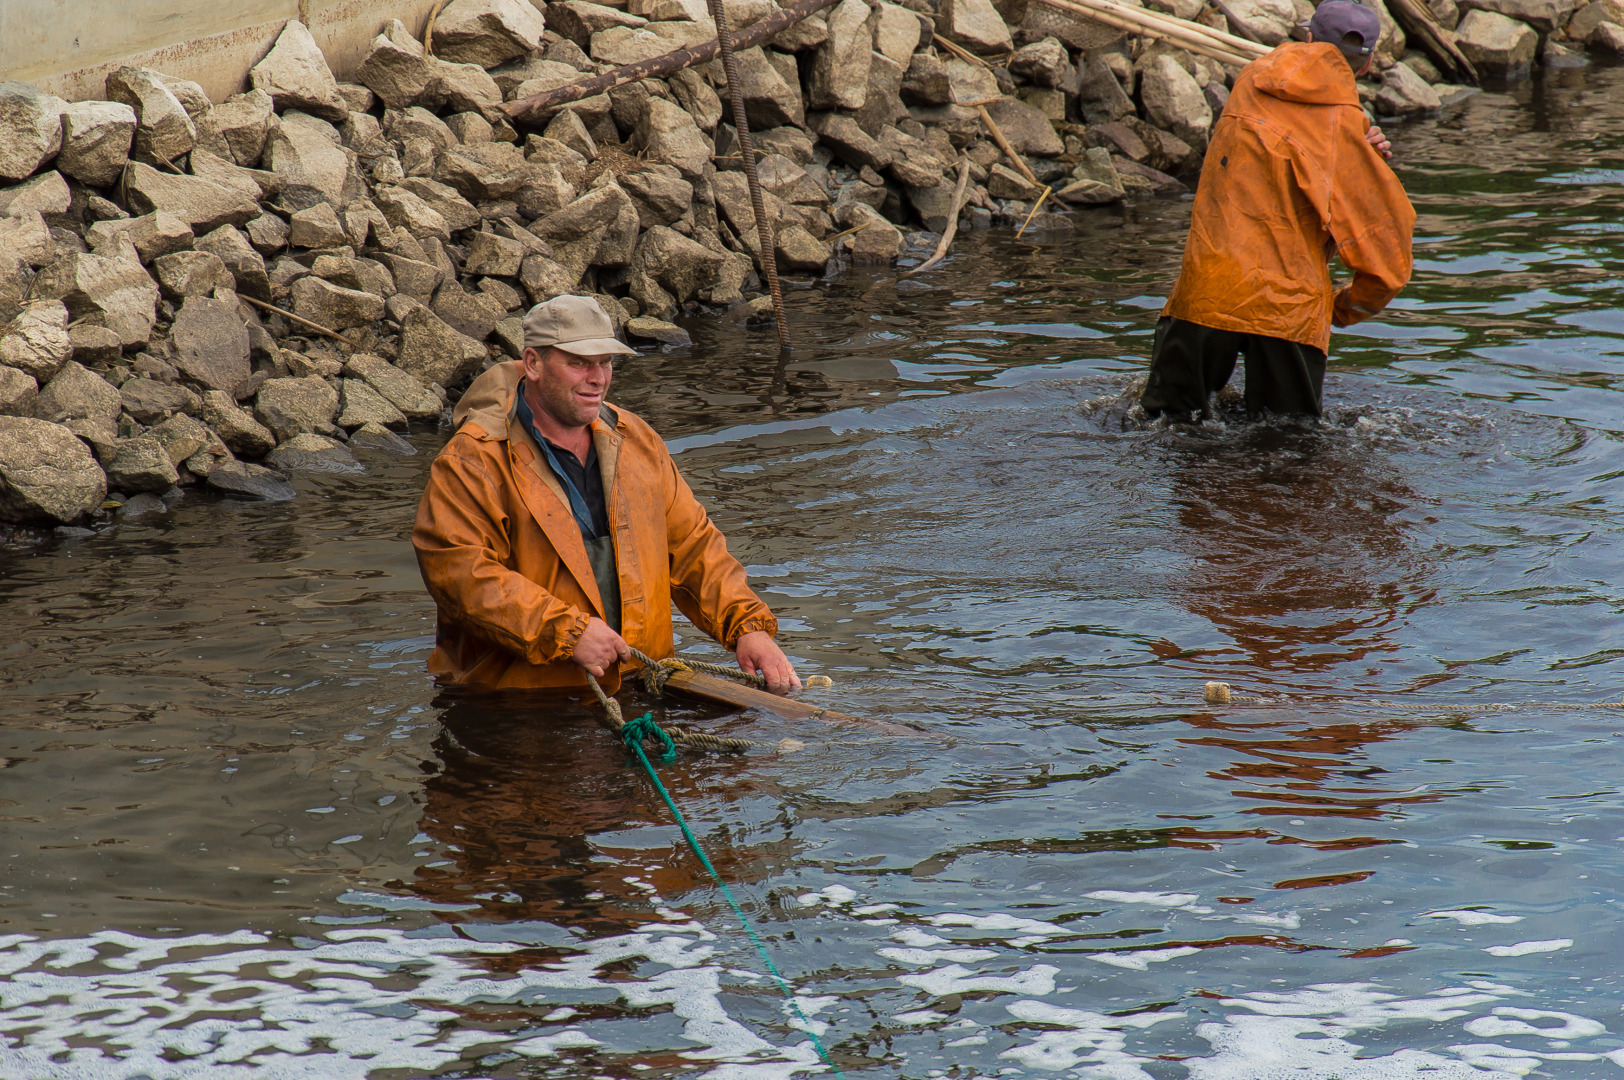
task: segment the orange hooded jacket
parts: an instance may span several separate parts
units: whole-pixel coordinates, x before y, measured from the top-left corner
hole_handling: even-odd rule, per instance
[[[1213,328],[1285,339],[1327,351],[1331,324],[1349,326],[1382,310],[1410,280],[1414,212],[1397,177],[1365,138],[1367,126],[1351,68],[1334,44],[1286,43],[1242,69],[1207,148],[1179,278],[1162,314]],[[1328,258],[1335,253],[1354,274],[1353,282],[1333,293]]]
[[[457,432],[437,456],[419,506],[412,539],[423,578],[437,605],[436,647],[428,662],[429,672],[445,682],[489,689],[586,687],[584,671],[569,658],[591,616],[604,617],[602,602],[582,538],[566,496],[531,436],[513,416],[523,375],[518,362],[505,362],[479,376],[453,412]],[[777,620],[747,585],[746,574],[676,468],[660,436],[633,414],[606,406],[590,427],[602,472],[621,597],[622,637],[655,660],[673,655],[672,602],[703,631],[732,649],[741,635],[758,629],[775,635]],[[600,681],[607,693],[619,688],[619,671]]]

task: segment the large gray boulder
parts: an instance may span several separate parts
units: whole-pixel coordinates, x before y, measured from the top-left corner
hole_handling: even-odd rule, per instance
[[[249,82],[254,89],[266,91],[280,111],[296,109],[336,122],[348,118],[349,108],[325,59],[306,26],[296,18],[287,22],[269,53],[249,71]]]
[[[1459,0],[1458,6],[1462,11],[1482,10],[1499,14],[1531,26],[1543,35],[1566,26],[1573,15],[1582,5],[1581,0]]]
[[[33,416],[38,394],[38,384],[34,378],[15,368],[0,366],[0,416]]]
[[[1538,34],[1528,25],[1497,13],[1483,10],[1471,10],[1461,20],[1456,31],[1460,50],[1480,72],[1501,77],[1517,77],[1527,75],[1538,47]]]
[[[647,160],[674,166],[689,180],[698,178],[710,161],[713,144],[701,134],[693,119],[680,106],[655,96],[650,99],[647,110],[637,130],[637,141],[644,150]]]
[[[354,354],[347,360],[344,371],[347,375],[361,379],[386,401],[409,420],[428,421],[437,418],[444,408],[444,403],[417,378],[374,354]]]
[[[341,209],[366,192],[354,152],[343,146],[340,132],[323,119],[303,112],[289,111],[282,114],[279,126],[268,135],[263,158],[264,167],[281,177],[289,200],[305,207],[320,198]]]
[[[736,68],[745,101],[748,121],[752,128],[774,128],[785,125],[802,126],[806,120],[798,77],[788,81],[784,75],[770,60],[765,50],[758,47],[735,53]],[[791,59],[790,70],[795,69]]]
[[[1026,79],[1036,86],[1054,89],[1069,89],[1075,74],[1065,47],[1057,38],[1047,37],[1022,47],[1010,58],[1009,69],[1012,75]]]
[[[1382,84],[1374,102],[1376,113],[1385,116],[1404,116],[1437,112],[1442,106],[1440,95],[1405,62],[1397,62],[1382,75]]]
[[[36,406],[36,417],[56,423],[71,420],[86,420],[95,428],[110,432],[116,429],[122,406],[120,392],[104,379],[75,362],[69,361],[42,387]]]
[[[124,493],[163,492],[176,485],[179,479],[179,473],[161,442],[152,434],[144,434],[131,439],[119,440],[116,453],[107,465],[106,474],[107,483],[113,489]]]
[[[256,88],[250,92],[233,96],[199,116],[196,121],[197,145],[220,158],[246,168],[258,167],[269,134],[278,124],[273,98],[266,90]]]
[[[572,42],[583,51],[590,49],[592,35],[613,26],[642,27],[648,23],[646,18],[588,0],[559,0],[547,6],[547,27]]]
[[[96,222],[85,234],[85,241],[98,253],[117,254],[120,242],[126,241],[133,246],[142,262],[149,263],[162,256],[193,248],[195,236],[190,225],[167,211],[160,210],[143,216]]]
[[[233,226],[225,225],[195,240],[197,250],[209,252],[219,257],[235,281],[235,290],[243,295],[264,301],[271,300],[271,291],[264,260],[245,234]]]
[[[435,158],[435,178],[453,188],[464,198],[473,202],[486,202],[512,198],[524,188],[529,179],[530,169],[519,149],[510,143],[491,142],[441,151]]]
[[[206,297],[219,288],[230,289],[234,287],[234,280],[218,256],[210,252],[193,250],[178,252],[155,259],[150,270],[158,281],[162,295],[173,303],[181,303],[190,297]]]
[[[211,389],[203,394],[202,411],[203,419],[232,452],[251,458],[259,458],[270,452],[276,445],[275,435],[238,405],[229,392]]]
[[[56,162],[56,169],[92,187],[108,187],[117,181],[127,162],[137,127],[135,111],[127,104],[103,101],[82,101],[67,105],[62,116],[63,145]]]
[[[176,316],[172,330],[172,340],[176,353],[174,365],[183,375],[207,390],[231,391],[251,375],[249,334],[235,302],[196,296],[187,300]]]
[[[132,247],[125,247],[128,256],[109,257],[87,253],[70,253],[41,271],[34,284],[34,294],[39,297],[60,299],[65,304],[73,320],[93,322],[118,334],[124,347],[144,344],[150,339],[160,289],[142,266]]]
[[[243,193],[195,176],[169,174],[140,162],[131,162],[126,176],[125,189],[131,211],[143,215],[163,211],[187,223],[195,234],[209,232],[223,225],[242,226],[262,213],[257,201]]]
[[[404,229],[416,239],[434,238],[443,242],[450,240],[451,230],[445,218],[416,193],[403,187],[381,186],[374,190],[372,198],[392,228]]]
[[[131,107],[136,115],[138,124],[133,143],[133,153],[148,160],[174,161],[189,152],[197,141],[194,122],[182,103],[158,73],[148,69],[125,66],[118,68],[106,77],[107,98]]]
[[[162,421],[177,413],[198,411],[202,401],[183,385],[166,383],[150,378],[141,377],[126,380],[118,389],[124,411],[141,424],[151,425]]]
[[[40,383],[48,382],[73,355],[68,329],[70,319],[67,307],[58,300],[28,302],[9,324],[0,327],[0,364],[24,372]]]
[[[280,443],[300,433],[322,431],[330,428],[338,407],[338,393],[320,377],[270,379],[263,384],[256,395],[254,413],[256,419],[275,434]]]
[[[38,419],[0,415],[0,519],[28,523],[73,523],[98,508],[107,493],[106,478],[88,447],[66,427]]]
[[[1007,52],[1013,50],[1013,39],[1009,29],[990,0],[942,0],[938,22],[939,30],[944,36],[973,52],[984,54]]]
[[[841,0],[840,4],[826,14],[829,38],[815,51],[808,85],[809,103],[812,109],[859,109],[866,101],[870,60],[873,42],[868,23],[871,9],[861,0]]]
[[[676,174],[676,170],[658,166],[645,171],[626,174],[620,177],[619,184],[633,200],[639,213],[641,227],[646,228],[656,225],[670,225],[679,219],[693,204],[694,186]]]
[[[873,37],[873,50],[906,68],[921,39],[923,28],[918,16],[913,12],[899,5],[880,0],[874,6],[870,24]]]
[[[388,427],[402,427],[406,425],[407,419],[404,414],[365,381],[358,378],[344,378],[340,386],[340,404],[337,425],[348,430],[360,427],[368,423],[374,423]]]
[[[58,153],[62,142],[62,116],[67,107],[66,102],[29,84],[20,82],[2,82],[0,86],[0,179],[16,181],[31,175]]]
[[[399,19],[391,19],[373,41],[355,77],[358,81],[374,92],[388,109],[405,109],[429,98],[437,80],[434,62],[426,54],[422,45]]]
[[[15,215],[34,211],[44,215],[59,215],[67,212],[71,202],[70,190],[61,173],[54,169],[39,174],[23,183],[0,190],[0,214]]]
[[[439,12],[434,27],[434,48],[436,55],[447,61],[471,64],[487,69],[539,49],[545,26],[543,16],[529,0],[453,0]]]
[[[1253,35],[1266,46],[1273,47],[1287,40],[1294,25],[1301,20],[1291,0],[1232,0],[1226,6],[1232,18],[1242,24],[1247,32]]]
[[[1140,94],[1147,120],[1158,127],[1170,131],[1197,149],[1205,147],[1213,120],[1212,112],[1202,87],[1171,52],[1158,51],[1140,63]]]
[[[1056,157],[1064,152],[1064,146],[1048,119],[1039,109],[1017,99],[1005,97],[987,106],[987,111],[1003,131],[1011,146],[1020,154],[1038,157]]]
[[[44,218],[38,211],[30,210],[0,216],[0,278],[7,283],[0,286],[0,311],[11,307],[10,301],[20,300],[25,293],[27,282],[21,274],[10,272],[13,262],[28,267],[42,267],[54,261],[58,252],[57,244]]]
[[[413,308],[403,320],[398,367],[426,384],[437,384],[443,387],[455,386],[477,373],[488,353],[482,343],[461,333],[443,320],[425,305]]]
[[[701,290],[710,288],[716,281],[726,257],[705,247],[665,226],[656,226],[644,232],[638,242],[631,266],[633,274],[646,274],[661,285],[678,303],[684,303],[694,298]]]
[[[366,291],[342,287],[313,275],[297,280],[290,289],[294,313],[331,330],[341,331],[373,322],[384,317],[386,303],[382,297]]]
[[[208,487],[225,494],[266,501],[287,501],[296,497],[296,491],[287,480],[274,470],[248,462],[226,461],[218,464],[208,475],[206,482]]]

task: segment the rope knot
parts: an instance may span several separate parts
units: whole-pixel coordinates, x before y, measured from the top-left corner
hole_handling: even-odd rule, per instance
[[[656,742],[659,746],[659,760],[668,763],[676,760],[676,744],[672,736],[661,727],[653,718],[650,712],[626,723],[621,730],[620,734],[627,747],[635,752],[640,751],[643,743],[647,741]]]

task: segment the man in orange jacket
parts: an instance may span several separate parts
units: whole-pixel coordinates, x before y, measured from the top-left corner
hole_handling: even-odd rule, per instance
[[[1242,69],[1210,140],[1196,197],[1180,276],[1157,325],[1142,406],[1150,416],[1207,414],[1209,396],[1226,385],[1241,352],[1246,360],[1245,399],[1247,411],[1318,415],[1331,325],[1350,326],[1381,311],[1409,281],[1414,210],[1385,160],[1389,145],[1377,128],[1367,126],[1354,79],[1369,69],[1381,27],[1376,12],[1350,0],[1323,0],[1309,25],[1310,42],[1284,44]],[[1355,274],[1351,283],[1333,291],[1328,260],[1333,253]]]
[[[793,667],[773,639],[778,621],[747,585],[746,573],[673,464],[662,439],[642,420],[605,402],[614,356],[634,353],[613,337],[613,325],[595,299],[562,295],[533,308],[525,318],[523,359],[494,366],[474,381],[453,412],[457,432],[434,460],[412,536],[422,576],[438,608],[436,647],[429,661],[429,672],[449,683],[486,688],[585,688],[589,671],[613,694],[632,645],[656,660],[673,655],[672,602],[700,629],[736,652],[740,669],[765,676],[769,689],[782,694],[801,685]]]

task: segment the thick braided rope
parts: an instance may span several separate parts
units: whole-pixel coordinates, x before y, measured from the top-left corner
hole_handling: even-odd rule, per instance
[[[684,749],[695,751],[742,752],[759,745],[751,740],[716,735],[675,726],[667,729],[652,725],[663,738]],[[616,735],[623,738],[628,726],[618,702],[605,693],[595,677],[586,672],[589,687],[606,713],[609,726]],[[669,672],[684,667],[681,661],[668,661],[664,663],[678,666],[670,668],[661,668],[659,664],[633,648],[634,656],[644,664],[644,672],[665,670],[666,675],[654,683],[645,675],[645,683],[655,693],[660,693]],[[641,728],[633,728],[634,732],[650,733]]]

